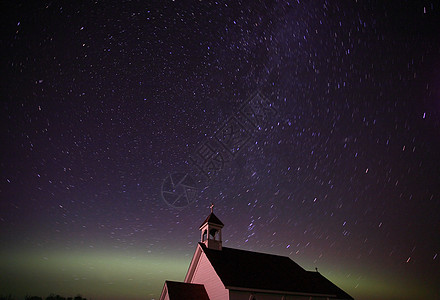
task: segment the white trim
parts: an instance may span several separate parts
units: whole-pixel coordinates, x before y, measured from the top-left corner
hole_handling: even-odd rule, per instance
[[[308,293],[293,292],[285,291],[270,290],[258,289],[245,288],[239,287],[225,286],[227,290],[238,291],[255,292],[262,293],[279,294],[307,296],[322,297],[336,297],[336,295],[328,294]]]
[[[159,300],[164,300],[166,296],[167,292],[168,293],[166,281],[165,281],[162,291],[161,295],[160,296]]]
[[[186,283],[191,283],[196,270],[199,264],[200,259],[202,251],[200,244],[197,244],[197,247],[190,264],[186,275],[184,281]]]

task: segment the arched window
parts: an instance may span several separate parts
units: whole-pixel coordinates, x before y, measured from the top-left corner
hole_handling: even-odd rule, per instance
[[[207,230],[204,230],[202,237],[202,241],[203,243],[206,239],[207,241]]]
[[[211,229],[210,232],[210,239],[213,240],[217,240],[216,236],[218,232],[216,229]]]

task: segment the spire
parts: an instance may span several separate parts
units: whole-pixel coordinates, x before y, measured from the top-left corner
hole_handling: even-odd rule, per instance
[[[201,235],[201,242],[205,244],[206,247],[217,250],[221,250],[222,246],[222,241],[221,230],[224,226],[224,225],[213,212],[214,205],[213,202],[210,206],[211,212],[209,216],[208,216],[200,227]]]

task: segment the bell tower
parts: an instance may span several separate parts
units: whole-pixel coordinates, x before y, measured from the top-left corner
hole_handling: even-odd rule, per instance
[[[211,207],[211,213],[202,224],[199,229],[201,232],[201,241],[207,248],[217,250],[222,250],[222,237],[221,230],[225,225],[213,214],[214,204],[211,204],[210,209]]]

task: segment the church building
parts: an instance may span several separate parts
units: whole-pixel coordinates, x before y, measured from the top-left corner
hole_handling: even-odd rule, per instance
[[[285,300],[308,299],[318,300],[331,299],[354,299],[316,271],[306,271],[288,257],[229,248],[222,246],[222,229],[224,225],[213,212],[213,204],[210,214],[200,227],[201,235],[201,240],[198,244],[186,275],[184,282],[166,281],[159,300]]]

